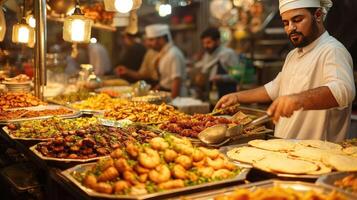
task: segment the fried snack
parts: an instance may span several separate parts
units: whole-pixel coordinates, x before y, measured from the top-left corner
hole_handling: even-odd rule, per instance
[[[36,146],[36,150],[40,152],[44,156],[52,158],[69,159],[85,159],[92,158],[109,155],[113,151],[118,148],[123,148],[125,143],[142,143],[147,141],[152,138],[153,135],[156,136],[154,133],[150,134],[141,134],[137,132],[130,132],[120,128],[101,126],[90,126],[89,128],[67,131],[62,131],[59,136],[47,142],[40,143]]]
[[[27,111],[28,110],[22,109],[18,110],[11,111],[5,110],[7,111],[3,110],[0,110],[0,120],[4,120],[17,119],[22,117]]]
[[[133,102],[127,101],[116,105],[115,108],[109,111],[105,112],[105,117],[111,119],[119,120],[124,119],[128,119],[134,122],[151,123],[159,123],[168,122],[171,116],[181,116],[183,117],[187,115],[178,111],[173,107],[169,105],[165,104],[157,105],[144,102]]]
[[[75,103],[71,105],[74,108],[81,110],[108,110],[112,109],[117,105],[123,104],[127,104],[128,102],[128,100],[120,99],[115,99],[110,97],[109,95],[103,93],[92,97],[91,97],[79,103]]]
[[[74,92],[67,94],[62,94],[55,97],[51,100],[59,104],[64,105],[68,103],[74,103],[72,102],[82,101],[94,96],[96,95],[86,91],[77,91],[79,92]]]
[[[218,196],[213,199],[218,200],[254,200],[258,200],[279,199],[284,199],[289,200],[287,199],[302,200],[343,200],[348,199],[343,195],[334,191],[326,194],[312,190],[305,192],[303,192],[289,188],[275,186],[268,188],[259,188],[252,191],[248,189],[237,189],[232,193],[228,195],[224,195]]]
[[[346,176],[342,179],[338,180],[334,182],[334,185],[348,191],[350,191],[357,194],[357,179],[356,175],[352,175],[354,174]]]
[[[225,157],[216,150],[207,149],[203,147],[197,148],[193,146],[187,139],[183,139],[167,134],[164,138],[160,137],[153,138],[147,143],[140,145],[132,143],[127,143],[125,148],[116,150],[111,154],[111,158],[102,159],[95,164],[93,168],[81,173],[73,172],[71,175],[79,181],[86,187],[100,193],[130,195],[136,195],[153,193],[205,183],[220,180],[233,178],[240,173],[240,169],[236,166],[228,161]],[[104,183],[109,184],[107,190],[103,190],[97,186]]]
[[[99,126],[99,121],[95,118],[81,118],[67,119],[63,119],[56,117],[44,120],[37,120],[25,121],[18,124],[8,124],[7,126],[9,130],[11,135],[18,138],[46,139],[54,138],[60,136],[62,132],[66,131],[70,131],[84,129],[88,128],[91,126]]]
[[[34,110],[25,110],[27,109],[14,110],[0,111],[0,120],[11,120],[18,119],[31,118],[45,116],[56,116],[73,114],[74,112],[75,111],[68,109],[64,108],[60,108],[58,109],[54,109]]]
[[[174,115],[170,118],[168,123],[161,124],[160,127],[162,130],[177,134],[187,137],[197,137],[198,133],[209,127],[219,124],[223,124],[234,125],[235,123],[228,119],[221,117],[217,117],[206,114],[196,114],[192,116],[186,115],[179,116],[175,115]]]
[[[47,103],[43,102],[31,94],[30,93],[22,92],[8,92],[6,93],[0,93],[0,110],[4,109],[15,108],[24,107],[28,107],[42,105],[47,105],[45,104]]]

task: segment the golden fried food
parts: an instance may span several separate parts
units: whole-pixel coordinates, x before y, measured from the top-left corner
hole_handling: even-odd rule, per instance
[[[75,103],[71,105],[74,108],[81,110],[109,110],[114,108],[115,106],[123,104],[125,105],[128,104],[128,101],[123,99],[115,99],[110,97],[109,95],[105,94],[102,93],[102,94],[97,95],[89,98],[79,103]]]
[[[114,109],[109,111],[105,113],[105,117],[108,118],[118,120],[124,119],[128,119],[134,122],[151,123],[158,123],[167,122],[171,116],[186,116],[185,114],[178,111],[173,107],[169,105],[165,104],[158,105],[142,102],[131,102],[127,101],[116,105]]]
[[[334,185],[341,188],[345,190],[351,191],[352,193],[356,193],[357,195],[357,176],[352,174],[347,176],[342,179],[338,180],[334,182]]]
[[[0,93],[0,110],[5,109],[23,107],[28,107],[42,105],[47,105],[45,104],[47,103],[43,102],[31,94],[30,93],[22,92],[9,92],[5,93]]]
[[[204,153],[207,149],[201,146],[199,150],[190,143],[180,138],[171,135],[167,135],[163,138],[153,138],[150,142],[141,145],[132,143],[118,153],[112,153],[110,158],[106,158],[97,162],[92,169],[84,171],[79,178],[77,173],[72,173],[73,177],[81,181],[84,186],[91,188],[100,193],[107,193],[109,190],[112,193],[129,195],[153,193],[171,189],[180,188],[234,177],[240,173],[240,169],[231,163],[221,154],[211,158]],[[187,149],[192,149],[192,152],[199,152],[195,157],[202,162],[200,168],[193,165],[193,153],[190,156],[183,154],[182,144]],[[106,183],[112,186],[111,190],[108,188],[95,188],[99,183]],[[134,154],[128,152],[128,147],[139,152]],[[182,146],[179,148],[175,147],[178,145]],[[133,144],[137,147],[133,149]]]

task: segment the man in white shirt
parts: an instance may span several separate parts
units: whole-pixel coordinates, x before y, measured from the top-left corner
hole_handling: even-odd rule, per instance
[[[332,5],[331,0],[280,0],[279,5],[280,13],[284,24],[284,28],[291,42],[296,48],[289,53],[282,70],[274,80],[264,86],[259,88],[226,95],[217,104],[216,108],[223,107],[237,103],[268,102],[274,100],[266,112],[273,117],[273,119],[276,124],[275,136],[284,138],[307,139],[318,139],[339,142],[345,139],[350,124],[351,104],[355,96],[355,88],[352,69],[352,60],[351,56],[343,45],[334,38],[328,34],[323,25],[323,20],[328,10]]]
[[[171,97],[174,98],[178,96],[185,96],[187,92],[184,82],[186,79],[186,70],[185,59],[183,54],[178,47],[176,47],[173,43],[168,25],[162,24],[155,24],[146,26],[145,31],[146,37],[150,43],[150,45],[154,50],[159,52],[156,61],[157,68],[159,76],[159,84],[154,89],[166,90],[171,92]]]
[[[229,67],[237,66],[239,62],[238,60],[238,56],[233,50],[222,45],[221,44],[220,31],[216,28],[209,28],[202,32],[201,37],[202,46],[206,50],[201,60],[195,64],[195,67],[200,68],[202,73],[209,75],[209,81],[215,83],[217,87],[218,91],[220,97],[229,93],[236,91],[237,81],[228,75]]]

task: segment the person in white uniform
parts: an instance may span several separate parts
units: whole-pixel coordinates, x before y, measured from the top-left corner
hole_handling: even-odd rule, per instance
[[[145,31],[146,37],[150,43],[150,46],[155,50],[159,52],[156,60],[156,64],[158,68],[159,80],[159,84],[154,89],[166,90],[171,92],[171,97],[174,98],[178,96],[185,96],[187,92],[184,82],[186,79],[186,69],[185,58],[183,54],[179,48],[174,45],[172,39],[170,31],[168,25],[162,24],[154,24],[145,27]]]
[[[267,111],[268,114],[272,116],[273,120],[276,124],[275,136],[283,138],[304,139],[318,139],[339,142],[346,138],[347,133],[350,123],[351,109],[351,105],[355,95],[355,88],[353,74],[352,70],[353,64],[351,56],[344,46],[326,31],[323,24],[323,20],[328,10],[332,5],[331,0],[279,0],[279,7],[285,31],[291,42],[296,48],[289,53],[286,59],[282,70],[275,79],[264,86],[256,89],[244,91],[227,95],[221,98],[215,108],[225,107],[237,103],[267,102],[273,101]]]

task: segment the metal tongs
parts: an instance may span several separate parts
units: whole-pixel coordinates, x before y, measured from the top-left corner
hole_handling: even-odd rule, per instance
[[[198,139],[202,142],[207,145],[216,146],[221,146],[226,143],[230,141],[230,139],[243,133],[245,128],[250,128],[248,127],[257,126],[263,124],[271,120],[270,116],[266,114],[256,119],[245,125],[238,125],[230,127],[229,126],[225,124],[221,124],[217,125],[207,128],[199,133],[198,135]]]

